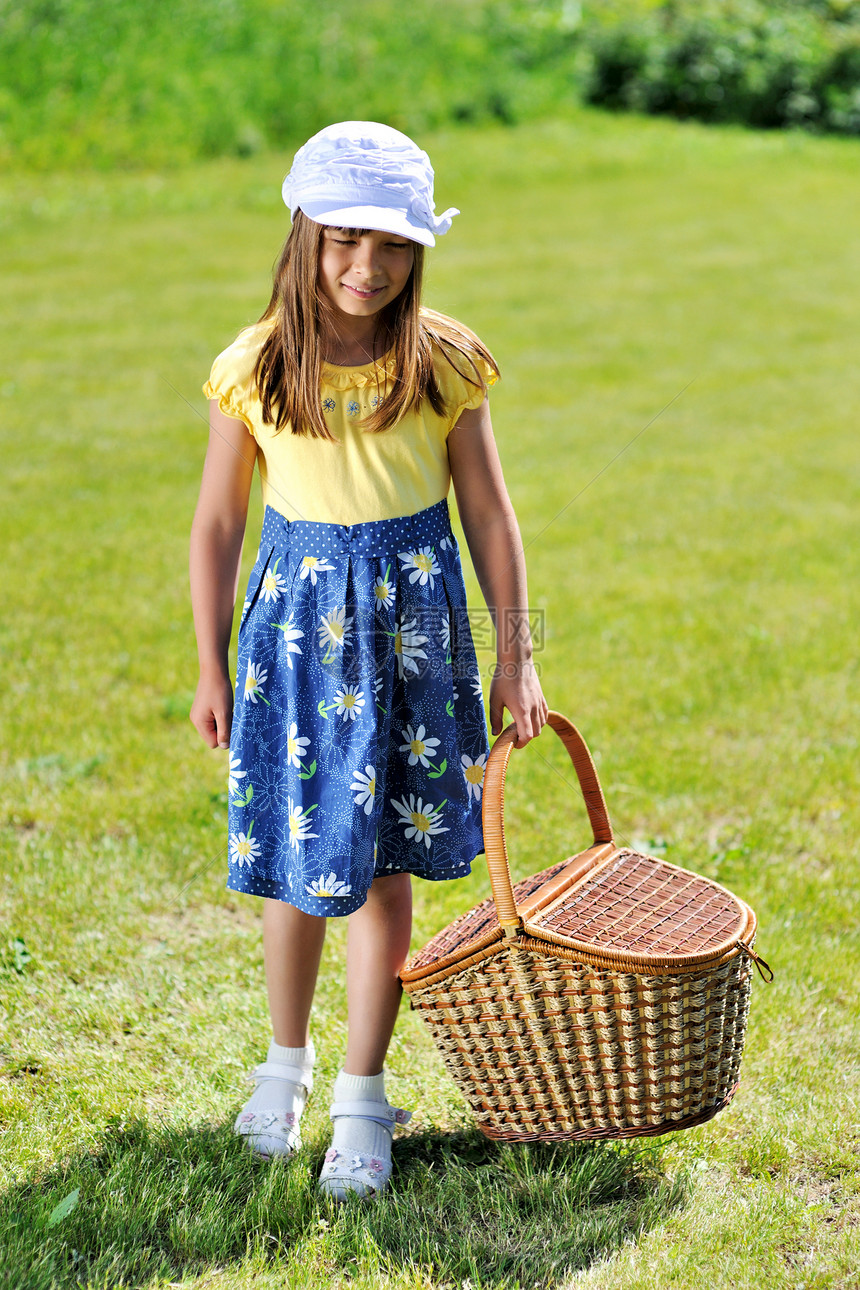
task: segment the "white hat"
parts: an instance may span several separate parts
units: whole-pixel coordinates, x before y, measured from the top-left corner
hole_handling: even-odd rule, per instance
[[[297,208],[316,223],[338,227],[372,229],[394,233],[431,247],[435,245],[435,234],[445,234],[458,210],[452,207],[437,217],[433,196],[434,173],[428,156],[408,136],[385,124],[358,121],[336,123],[320,131],[299,149],[282,187],[283,199],[294,217]]]

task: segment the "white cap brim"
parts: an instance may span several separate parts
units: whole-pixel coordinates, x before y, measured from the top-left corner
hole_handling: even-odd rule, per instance
[[[433,233],[401,210],[368,205],[364,206],[334,207],[323,201],[299,202],[299,207],[306,216],[316,223],[341,228],[366,229],[393,233],[429,247],[435,247],[435,237]]]

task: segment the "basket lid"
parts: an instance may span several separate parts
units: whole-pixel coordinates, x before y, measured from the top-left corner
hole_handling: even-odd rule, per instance
[[[498,938],[499,924],[495,902],[492,896],[485,899],[440,931],[408,961],[401,975],[407,980],[429,965],[460,958],[479,949],[486,943]],[[570,861],[566,859],[539,873],[529,876],[513,886],[515,901],[524,901],[542,888],[549,881],[566,868]]]
[[[626,956],[677,966],[689,966],[718,957],[734,948],[742,937],[749,935],[751,914],[747,906],[730,892],[710,880],[656,858],[627,849],[618,850],[543,910],[521,909],[526,933],[548,936],[557,944],[585,947],[622,961]]]
[[[486,769],[482,807],[486,857],[493,894],[438,933],[411,959],[400,974],[408,989],[492,952],[495,941],[522,935],[555,945],[597,965],[606,964],[625,970],[689,970],[744,950],[751,956],[756,920],[751,908],[715,882],[653,857],[615,845],[602,791],[588,748],[575,726],[562,714],[550,711],[547,723],[563,741],[578,777],[592,829],[593,847],[512,885],[503,820],[505,772],[517,730],[511,724],[494,744]]]

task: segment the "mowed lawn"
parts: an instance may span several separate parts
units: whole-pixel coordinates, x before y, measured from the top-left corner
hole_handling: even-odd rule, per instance
[[[263,310],[288,217],[278,194],[288,155],[216,162],[157,174],[11,176],[0,199],[2,319],[0,522],[3,578],[2,814],[0,1284],[4,1287],[456,1287],[856,1287],[860,1259],[858,1164],[858,500],[860,143],[583,113],[559,123],[422,138],[436,163],[438,204],[463,211],[431,257],[427,302],[466,320],[494,350],[504,375],[492,398],[497,435],[527,552],[531,606],[542,618],[540,669],[549,704],[573,717],[593,747],[617,836],[719,880],[754,906],[774,984],[755,983],[741,1086],[733,1105],[705,1127],[644,1143],[501,1149],[480,1138],[416,1016],[404,1005],[388,1065],[390,1097],[416,1113],[398,1143],[393,1193],[374,1207],[329,1208],[314,1191],[328,1130],[328,1094],[345,1046],[344,926],[332,922],[312,1024],[320,1059],[302,1152],[285,1167],[254,1161],[229,1130],[268,1037],[257,901],[225,892],[226,756],[206,749],[187,721],[196,661],[187,590],[186,543],[207,434],[201,385],[214,355]],[[516,878],[588,845],[587,819],[562,747],[549,730],[510,765],[505,821]],[[415,947],[489,890],[483,860],[457,884],[416,884]],[[485,679],[493,656],[476,583],[468,570]],[[244,561],[250,567],[261,506],[255,497]]]

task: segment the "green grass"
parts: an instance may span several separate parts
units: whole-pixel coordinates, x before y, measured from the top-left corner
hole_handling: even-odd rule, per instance
[[[240,1283],[305,1285],[339,1267],[353,1276],[357,1285],[375,1286],[391,1275],[394,1285],[438,1284],[433,1274],[477,1284],[542,1284],[560,1269],[587,1266],[592,1259],[661,1222],[684,1201],[684,1183],[666,1186],[655,1150],[519,1148],[494,1149],[472,1131],[415,1133],[402,1145],[398,1157],[404,1181],[384,1204],[368,1207],[357,1202],[340,1209],[319,1201],[315,1186],[327,1142],[318,1134],[295,1161],[267,1166],[253,1158],[225,1127],[150,1128],[139,1122],[108,1125],[97,1154],[85,1153],[41,1179],[38,1194],[29,1183],[12,1190],[6,1200],[6,1222],[38,1209],[42,1227],[51,1223],[49,1194],[78,1189],[81,1198],[63,1222],[63,1242],[21,1241],[32,1258],[32,1284],[71,1283],[84,1268],[91,1284],[162,1284],[181,1268],[189,1284],[232,1263]],[[548,1233],[546,1215],[554,1215],[553,1231]]]
[[[228,1130],[268,1036],[257,903],[224,891],[225,760],[204,748],[185,718],[196,671],[184,564],[206,433],[201,384],[214,354],[262,309],[286,218],[278,193],[286,153],[134,175],[10,176],[0,202],[3,248],[0,523],[4,567],[0,944],[1,1286],[8,1287],[218,1286],[552,1287],[853,1287],[860,1261],[858,1180],[858,817],[856,344],[860,259],[853,231],[860,187],[857,143],[580,113],[567,123],[443,133],[428,141],[442,198],[465,212],[432,257],[428,301],[468,320],[495,350],[505,377],[493,396],[497,435],[528,552],[531,603],[546,613],[543,682],[550,704],[575,718],[594,749],[617,835],[720,880],[754,905],[760,920],[758,948],[778,974],[770,988],[756,981],[740,1093],[710,1125],[645,1144],[513,1149],[483,1142],[415,1016],[404,1006],[389,1061],[392,1098],[417,1112],[399,1141],[394,1193],[376,1207],[331,1212],[313,1190],[326,1133],[327,1095],[344,1048],[343,926],[331,924],[313,1023],[321,1064],[302,1154],[285,1169],[250,1160]],[[511,764],[506,819],[516,878],[586,845],[588,826],[560,745],[549,732]],[[462,883],[416,886],[415,947],[488,890],[481,861]],[[50,1224],[57,1205],[77,1190],[77,1206]]]

